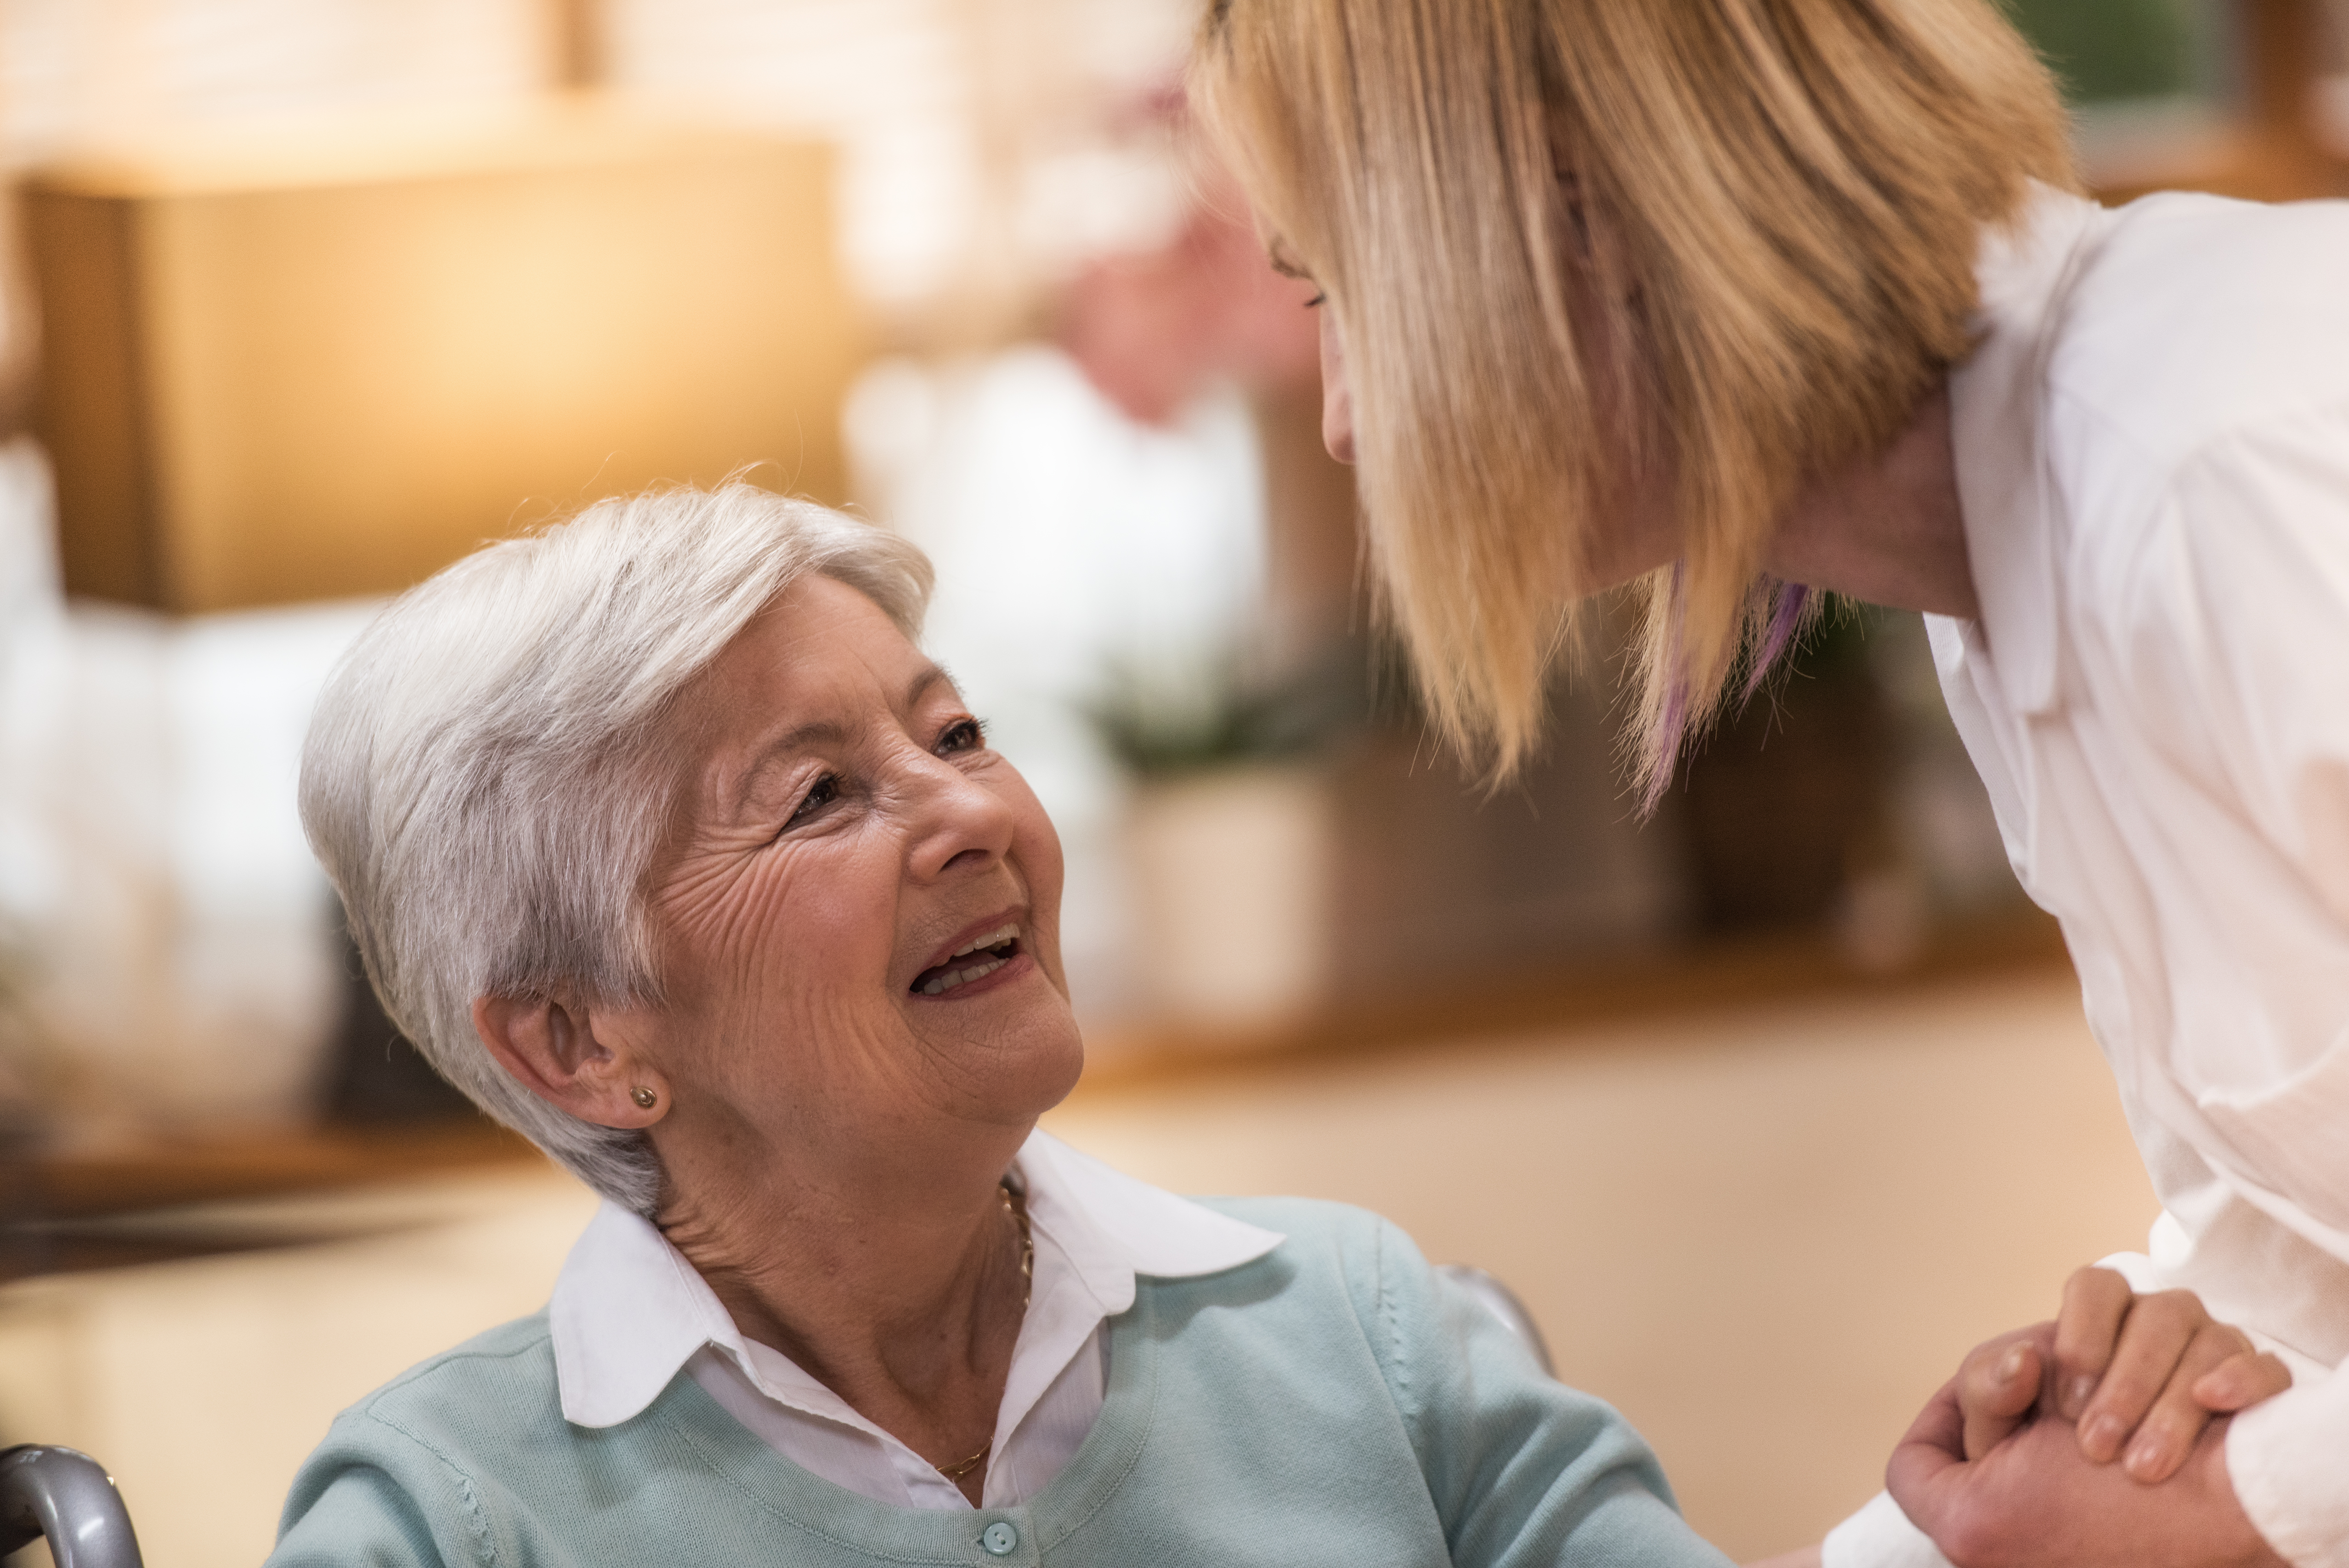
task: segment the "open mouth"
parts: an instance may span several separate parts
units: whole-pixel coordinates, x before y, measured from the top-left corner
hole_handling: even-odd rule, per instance
[[[999,930],[981,936],[949,956],[944,963],[920,973],[914,980],[909,990],[915,994],[936,996],[989,975],[1018,956],[1020,950],[1017,925],[1008,924]]]

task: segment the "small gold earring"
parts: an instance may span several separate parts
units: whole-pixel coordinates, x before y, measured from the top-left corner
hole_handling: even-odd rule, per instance
[[[658,1098],[655,1090],[647,1087],[638,1086],[632,1090],[631,1098],[636,1105],[641,1109],[651,1109],[657,1103]]]

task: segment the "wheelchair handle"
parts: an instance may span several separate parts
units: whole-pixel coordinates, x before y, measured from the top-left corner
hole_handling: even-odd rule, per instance
[[[142,1568],[141,1557],[129,1515],[111,1476],[91,1457],[67,1447],[27,1445],[0,1450],[0,1557],[46,1535],[57,1568]]]

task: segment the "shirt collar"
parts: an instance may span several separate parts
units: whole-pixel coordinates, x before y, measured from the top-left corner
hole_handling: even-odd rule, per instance
[[[2054,707],[2060,683],[2056,619],[2058,516],[2044,440],[2049,374],[2074,285],[2109,218],[2095,202],[2036,183],[2013,223],[1986,231],[1978,262],[1977,347],[1950,376],[1953,447],[1971,573],[1981,609],[1981,626],[2008,704],[2027,714]]]
[[[685,1363],[705,1345],[723,1346],[740,1359],[745,1354],[739,1331],[708,1284],[648,1221],[607,1201],[598,1210],[565,1260],[549,1304],[550,1332],[564,1415],[573,1424],[593,1428],[612,1427],[635,1418],[662,1392]]]
[[[704,1345],[716,1346],[746,1366],[751,1358],[739,1330],[707,1283],[649,1222],[608,1202],[600,1208],[564,1261],[548,1310],[563,1415],[574,1425],[599,1429],[620,1424],[643,1412]],[[1134,1300],[1136,1276],[1188,1277],[1221,1272],[1261,1257],[1285,1239],[1124,1175],[1040,1131],[1031,1134],[1013,1166],[1033,1224],[1050,1237],[1106,1317],[1126,1311]]]
[[[1039,1130],[1026,1143],[1015,1166],[1033,1223],[1050,1233],[1109,1315],[1123,1312],[1133,1303],[1135,1275],[1178,1278],[1219,1273],[1261,1257],[1283,1241],[1283,1235],[1233,1219],[1116,1171]]]

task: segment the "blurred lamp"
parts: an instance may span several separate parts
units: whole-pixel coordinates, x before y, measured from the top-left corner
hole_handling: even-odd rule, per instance
[[[43,312],[42,431],[55,464],[67,591],[181,613],[398,590],[476,546],[595,497],[664,480],[713,481],[753,461],[758,481],[838,504],[846,489],[837,408],[862,356],[860,325],[835,258],[830,150],[744,131],[661,124],[576,106],[469,129],[281,139],[262,150],[176,149],[53,166],[28,179],[24,210]]]

